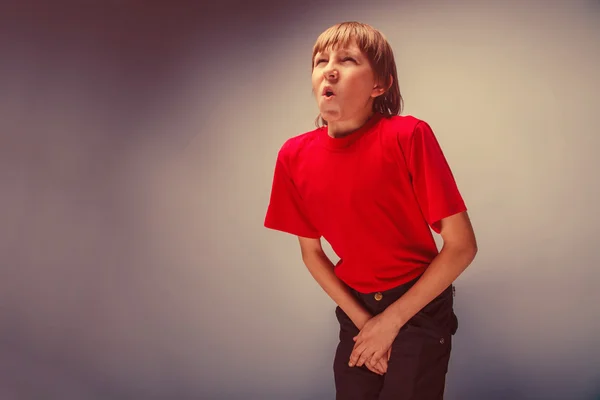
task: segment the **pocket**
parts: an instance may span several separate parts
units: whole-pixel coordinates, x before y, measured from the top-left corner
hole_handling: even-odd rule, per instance
[[[356,336],[359,332],[358,328],[355,325],[345,312],[338,306],[336,306],[335,311],[336,317],[340,326],[340,341],[344,335],[345,336],[351,335],[351,337]]]
[[[431,336],[439,338],[452,336],[456,333],[458,326],[458,321],[453,309],[453,292],[452,285],[443,292],[420,311],[406,324],[410,327],[417,328]]]
[[[451,335],[455,335],[458,329],[458,319],[455,313],[453,311],[452,314],[450,327],[450,331]]]

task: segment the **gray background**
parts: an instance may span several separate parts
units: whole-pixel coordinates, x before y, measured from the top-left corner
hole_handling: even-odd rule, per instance
[[[599,188],[598,133],[600,42],[600,4],[596,1],[443,1],[335,2],[173,2],[159,1],[3,2],[0,14],[0,400],[25,399],[333,399],[332,361],[337,332],[332,303],[302,265],[296,238],[262,228],[277,150],[286,138],[312,129],[317,110],[310,89],[310,53],[316,36],[327,27],[342,20],[361,20],[383,30],[394,48],[407,113],[428,121],[436,132],[469,207],[480,248],[476,261],[457,282],[457,312],[461,320],[447,385],[447,399],[591,399],[600,394],[600,356],[598,216]]]

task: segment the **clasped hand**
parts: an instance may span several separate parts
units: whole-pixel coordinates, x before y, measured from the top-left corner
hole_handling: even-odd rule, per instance
[[[373,317],[367,321],[357,336],[354,337],[355,344],[349,360],[349,367],[366,365],[370,370],[382,374],[387,371],[387,362],[390,357],[392,344],[398,333],[399,329],[393,321],[382,313]]]

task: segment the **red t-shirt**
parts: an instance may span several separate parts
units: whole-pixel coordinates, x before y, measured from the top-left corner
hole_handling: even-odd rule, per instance
[[[276,162],[271,195],[264,223],[265,227],[308,238],[326,238],[340,259],[335,268],[336,275],[349,286],[363,293],[387,290],[413,279],[422,274],[438,252],[430,227],[439,234],[441,219],[467,210],[449,166],[431,128],[427,123],[412,116],[395,116],[388,119],[376,113],[362,128],[342,138],[331,138],[325,126],[287,140],[280,149]]]

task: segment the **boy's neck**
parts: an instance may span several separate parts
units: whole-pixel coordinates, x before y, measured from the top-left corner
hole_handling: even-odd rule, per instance
[[[340,121],[335,121],[328,123],[327,128],[328,135],[334,138],[340,138],[348,135],[358,130],[373,116],[374,112],[370,111],[367,114],[358,116],[354,118],[348,120]]]

